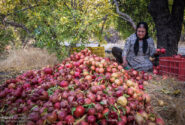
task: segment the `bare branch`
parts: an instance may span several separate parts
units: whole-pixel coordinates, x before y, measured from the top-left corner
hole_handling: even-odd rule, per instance
[[[131,24],[134,29],[136,29],[136,25],[132,18],[128,15],[124,13],[120,12],[119,7],[117,0],[114,0],[114,2],[116,6],[116,11],[120,16],[121,18],[127,21]]]
[[[124,20],[129,22],[129,20],[123,16],[119,15],[121,16],[118,16]]]

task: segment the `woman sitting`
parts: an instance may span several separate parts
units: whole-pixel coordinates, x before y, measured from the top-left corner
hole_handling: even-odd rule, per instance
[[[136,33],[135,33],[128,37],[128,39],[127,39],[123,50],[117,47],[113,47],[112,49],[112,53],[118,62],[124,66],[125,67],[134,69],[140,71],[151,71],[153,67],[153,65],[149,58],[153,56],[155,52],[156,49],[155,48],[154,43],[152,38],[148,36],[148,27],[147,23],[143,22],[139,22],[136,29]]]

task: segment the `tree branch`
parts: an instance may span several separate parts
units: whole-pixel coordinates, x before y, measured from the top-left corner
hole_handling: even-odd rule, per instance
[[[9,13],[6,15],[5,16],[11,15],[22,11],[26,11],[26,10],[34,8],[39,6],[43,6],[43,4],[41,4],[39,5],[37,0],[34,1],[36,1],[36,5],[31,6],[30,4],[29,7],[12,12],[14,13]],[[48,3],[44,5],[46,5],[46,6],[50,4]]]
[[[13,26],[17,28],[21,28],[25,30],[28,34],[29,36],[30,34],[30,32],[27,27],[22,24],[15,23],[17,22],[3,20],[3,24],[8,25],[9,25]],[[23,42],[23,49],[25,47],[28,41],[29,40],[27,40]],[[34,39],[34,36],[30,36],[33,37]]]
[[[131,24],[134,29],[136,29],[136,25],[132,18],[128,15],[124,13],[120,12],[119,7],[117,0],[114,0],[114,2],[116,6],[116,11],[120,16],[121,18],[127,21]]]
[[[29,9],[35,8],[35,7],[39,6],[38,3],[37,5],[31,6],[27,7],[29,8],[23,8],[25,9],[18,10],[12,13],[8,13],[6,16],[17,13],[18,12],[25,11]]]
[[[29,34],[30,34],[30,30],[29,32],[28,28],[26,28],[23,24],[19,24],[15,22],[9,21],[4,20],[3,23],[6,24],[16,27],[18,27],[23,29]]]
[[[105,23],[107,19],[107,16],[109,15],[105,15],[105,18],[104,16],[103,21],[104,21],[101,29],[101,35],[102,35]]]
[[[75,25],[76,23],[77,25],[76,19],[73,13],[69,7],[66,3],[65,1],[64,4],[70,11],[73,17]],[[72,2],[71,3],[73,6]],[[73,0],[71,0],[71,1],[72,1]]]

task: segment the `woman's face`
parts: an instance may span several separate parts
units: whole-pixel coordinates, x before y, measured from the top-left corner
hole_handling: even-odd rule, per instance
[[[145,37],[146,33],[146,29],[143,27],[141,27],[137,29],[137,36],[140,38],[138,39],[143,39]]]

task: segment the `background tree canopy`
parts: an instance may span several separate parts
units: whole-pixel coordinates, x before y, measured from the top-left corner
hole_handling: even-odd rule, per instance
[[[139,0],[131,1],[125,0],[121,0],[119,3],[120,7],[120,11],[121,11],[125,13],[126,13],[131,16],[136,23],[141,22],[139,21],[144,21],[148,23],[149,27],[149,31],[151,36],[154,37],[155,37],[156,33],[155,27],[153,26],[155,26],[153,21],[152,18],[148,12],[148,5],[150,0],[143,0],[137,1]],[[129,37],[128,36],[132,33],[136,31],[131,27],[133,26],[129,25],[128,21],[126,21],[119,17],[116,25],[116,29],[122,33],[123,38]]]
[[[5,45],[12,43],[15,46],[25,46],[28,41],[31,38],[35,40],[34,45],[38,47],[45,47],[49,50],[58,54],[56,55],[61,55],[61,50],[63,53],[66,51],[64,45],[62,44],[66,41],[73,45],[79,42],[86,43],[91,39],[101,42],[105,42],[104,37],[107,34],[106,29],[112,27],[116,29],[120,32],[123,39],[124,39],[134,32],[134,30],[128,21],[123,20],[123,18],[117,13],[115,3],[117,1],[119,9],[122,13],[129,15],[133,20],[136,23],[140,21],[146,21],[149,25],[150,30],[150,34],[155,38],[156,32],[155,26],[153,20],[148,11],[148,5],[150,2],[150,0],[138,0],[134,1],[122,0],[72,0],[28,0],[0,0],[0,43],[1,47],[0,51],[4,49]]]

